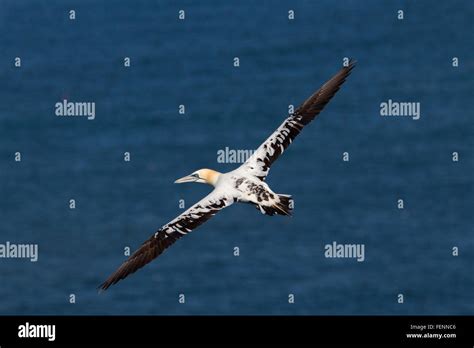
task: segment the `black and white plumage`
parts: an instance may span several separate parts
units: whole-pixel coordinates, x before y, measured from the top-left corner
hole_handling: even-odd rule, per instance
[[[100,287],[103,290],[107,289],[110,285],[114,284],[148,263],[160,255],[166,249],[183,236],[205,222],[213,216],[220,210],[234,203],[233,197],[219,190],[213,190],[211,193],[173,220],[162,227],[153,235],[118,268]]]
[[[355,66],[355,62],[351,61],[348,66],[343,68],[339,72],[312,95],[287,118],[284,121],[270,137],[263,143],[259,147],[249,159],[243,165],[249,172],[262,180],[267,176],[271,165],[284,151],[292,142],[305,126],[311,122],[322,110],[339,89]]]
[[[277,194],[272,191],[265,181],[271,166],[274,162],[292,142],[302,129],[318,115],[339,89],[355,66],[355,62],[351,61],[348,66],[344,67],[301,105],[277,129],[253,154],[245,163],[235,170],[227,173],[221,173],[208,169],[202,169],[176,181],[175,183],[193,182],[204,183],[214,186],[214,190],[204,198],[157,231],[114,272],[99,288],[105,290],[122,279],[149,263],[180,238],[204,223],[222,209],[236,202],[251,203],[264,214],[271,215],[291,215],[292,206],[291,195]]]

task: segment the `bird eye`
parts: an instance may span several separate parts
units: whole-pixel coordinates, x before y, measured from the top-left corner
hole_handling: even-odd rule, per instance
[[[199,178],[199,175],[196,173],[195,173],[191,175],[192,177]]]

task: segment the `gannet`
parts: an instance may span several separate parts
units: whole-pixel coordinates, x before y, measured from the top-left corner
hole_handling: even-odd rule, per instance
[[[289,116],[284,121],[258,148],[241,166],[234,170],[226,173],[221,173],[211,169],[200,169],[174,182],[183,183],[191,182],[207,184],[214,187],[212,192],[171,221],[160,228],[112,274],[98,287],[101,291],[107,289],[149,263],[180,238],[197,228],[221,210],[237,202],[248,203],[253,205],[264,214],[272,216],[277,215],[291,216],[293,203],[290,195],[275,193],[265,181],[271,166],[302,130],[306,126],[317,116],[336,93],[349,75],[355,65],[355,61],[350,61],[348,65],[344,67],[313,94]]]

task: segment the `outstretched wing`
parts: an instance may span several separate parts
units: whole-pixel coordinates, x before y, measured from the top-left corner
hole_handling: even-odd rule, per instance
[[[106,281],[99,286],[99,290],[106,290],[112,285],[125,278],[158,257],[161,253],[179,239],[208,220],[219,211],[224,208],[231,205],[235,201],[233,197],[221,191],[214,190],[210,194],[187,210],[176,218],[161,228],[152,236],[115,271]]]
[[[242,169],[262,180],[266,177],[273,162],[279,157],[306,125],[310,123],[322,110],[336,93],[349,75],[355,65],[355,61],[350,61],[347,67],[343,67],[340,71],[312,95],[287,118],[277,129],[248,159],[242,166]]]

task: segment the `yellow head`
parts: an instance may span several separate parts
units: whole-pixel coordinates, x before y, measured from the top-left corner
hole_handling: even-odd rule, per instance
[[[200,169],[187,176],[186,176],[175,181],[175,183],[195,182],[208,184],[214,186],[215,186],[218,180],[221,173],[218,172],[210,169]]]

